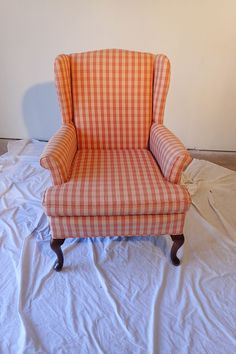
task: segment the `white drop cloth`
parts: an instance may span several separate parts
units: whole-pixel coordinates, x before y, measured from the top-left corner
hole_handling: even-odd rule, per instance
[[[49,174],[39,166],[38,159],[44,144],[34,141],[21,141],[10,144],[8,153],[0,157],[0,331],[0,353],[44,353],[68,354],[81,353],[115,353],[120,354],[127,353],[179,353],[183,354],[218,353],[236,353],[236,247],[235,219],[236,201],[235,195],[236,173],[208,163],[194,160],[185,173],[184,178],[193,196],[193,203],[186,218],[184,247],[179,251],[181,257],[184,252],[183,262],[180,267],[173,267],[169,260],[169,254],[172,243],[169,237],[102,238],[98,239],[66,240],[64,246],[65,264],[62,272],[58,273],[51,270],[55,257],[49,246],[50,230],[41,206],[42,191],[51,184]]]

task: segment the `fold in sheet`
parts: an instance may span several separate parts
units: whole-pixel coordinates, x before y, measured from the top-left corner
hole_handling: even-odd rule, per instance
[[[192,199],[192,203],[203,218],[216,227],[217,230],[224,233],[230,238],[232,234],[232,240],[235,241],[236,231],[236,172],[230,170],[212,163],[201,160],[194,159],[182,176],[182,181],[187,187]]]

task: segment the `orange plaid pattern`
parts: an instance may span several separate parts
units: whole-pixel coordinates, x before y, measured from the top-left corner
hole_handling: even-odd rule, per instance
[[[50,221],[53,238],[77,237],[155,235],[168,234],[182,234],[185,214],[190,204],[190,198],[186,189],[178,184],[182,171],[192,159],[181,143],[163,124],[164,108],[170,80],[170,64],[167,56],[113,49],[84,53],[58,56],[55,62],[55,79],[62,117],[63,126],[50,140],[41,158],[40,162],[43,167],[50,169],[54,185],[45,191],[43,204]]]
[[[167,180],[173,183],[179,183],[180,181],[181,175],[186,166],[190,163],[192,159],[188,152],[178,138],[164,126],[154,123],[151,128],[150,137],[150,149],[157,161],[161,169],[163,174]]]
[[[188,209],[190,202],[189,194],[185,188],[179,185],[170,183],[164,179],[154,159],[149,151],[145,149],[136,149],[134,150],[82,150],[78,152],[73,164],[73,169],[70,180],[61,186],[53,186],[46,190],[44,201],[44,205],[47,215],[52,216],[74,216],[129,215],[160,214],[183,213]]]
[[[170,63],[168,59],[165,55],[158,55],[156,56],[155,67],[154,84],[153,101],[153,120],[159,124],[163,123],[165,104],[168,91],[169,87],[170,77]]]
[[[72,104],[71,79],[71,75],[70,56],[66,55],[62,54],[64,55],[59,55],[56,59],[54,65],[55,81],[56,85],[57,93],[59,100],[60,108],[62,116],[62,121],[64,124],[71,123],[72,121],[72,111],[73,113]]]
[[[164,215],[138,215],[116,216],[90,216],[78,217],[49,217],[51,227],[52,237],[55,238],[84,237],[127,236],[139,236],[162,235],[168,234],[177,235],[182,233],[184,224],[185,214],[168,214]]]
[[[70,175],[72,162],[74,158],[75,154],[77,150],[77,142],[75,129],[73,124],[64,124],[59,130],[50,140],[43,152],[41,156],[40,161],[41,166],[51,171],[54,186],[55,185],[60,185],[64,183],[69,179]]]
[[[112,49],[110,50],[102,50],[71,55],[71,68],[74,116],[74,120],[81,149],[124,149],[147,148],[150,128],[152,117],[152,95],[153,73],[154,56],[151,54]]]

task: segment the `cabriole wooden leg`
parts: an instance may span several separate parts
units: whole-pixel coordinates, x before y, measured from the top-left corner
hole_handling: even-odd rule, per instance
[[[63,253],[61,249],[61,245],[64,243],[65,239],[55,239],[51,238],[50,243],[51,249],[56,253],[57,257],[57,259],[55,263],[54,264],[53,269],[57,271],[60,271],[62,269],[64,260],[63,255]]]
[[[177,256],[177,252],[182,245],[183,245],[184,241],[184,235],[182,234],[180,235],[171,235],[172,241],[174,242],[171,249],[171,258],[172,264],[176,266],[180,265],[180,261],[178,257]]]

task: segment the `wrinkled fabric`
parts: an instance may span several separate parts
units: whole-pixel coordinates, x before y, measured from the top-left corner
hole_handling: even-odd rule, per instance
[[[191,196],[193,205],[201,216],[212,225],[213,225],[221,232],[226,234],[234,240],[236,236],[236,172],[206,161],[194,159],[182,176],[182,181],[187,187]]]
[[[185,243],[178,253],[183,262],[178,268],[170,264],[169,254],[172,243],[170,237],[144,237],[124,238],[120,237],[88,239],[67,239],[62,247],[65,258],[64,268],[59,274],[51,269],[56,256],[49,247],[50,230],[47,219],[42,208],[41,201],[44,190],[52,184],[48,172],[41,168],[38,160],[45,143],[27,140],[10,144],[8,153],[0,157],[0,344],[0,353],[58,353],[63,354],[92,353],[179,353],[183,354],[216,353],[236,353],[236,299],[235,295],[236,273],[236,251],[235,220],[229,212],[235,206],[236,198],[228,198],[233,195],[235,174],[228,170],[224,171],[218,166],[213,166],[206,162],[193,161],[185,172],[185,183],[195,191],[192,195],[193,203],[187,215],[185,227]],[[218,214],[225,224],[213,220]],[[215,199],[209,198],[209,184]],[[223,177],[224,187],[217,188]],[[212,214],[212,204],[217,211]]]

